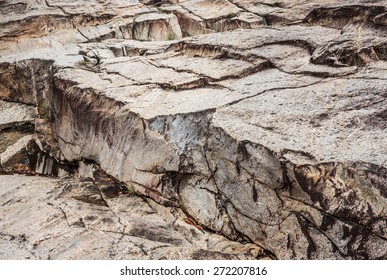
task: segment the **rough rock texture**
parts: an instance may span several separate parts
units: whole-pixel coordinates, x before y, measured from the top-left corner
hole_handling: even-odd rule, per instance
[[[264,251],[254,244],[242,244],[230,241],[221,236],[203,231],[188,223],[183,212],[177,208],[166,209],[156,205],[151,201],[135,196],[130,196],[118,185],[108,180],[96,183],[89,180],[56,179],[36,177],[10,176],[6,175],[0,182],[1,203],[0,236],[0,259],[208,259],[254,259],[263,255]]]
[[[158,14],[146,14],[138,16],[134,19],[133,30],[133,39],[143,41],[154,41],[171,40],[183,37],[182,36],[182,33],[177,19],[175,15],[171,14]]]
[[[162,205],[158,209],[177,209],[192,225],[242,243],[264,248],[265,253],[247,254],[248,249],[232,256],[241,258],[269,256],[282,259],[387,259],[387,46],[386,1],[226,1],[78,1],[56,1],[1,1],[0,96],[6,107],[9,102],[24,109],[36,107],[35,132],[36,150],[49,164],[34,163],[28,168],[40,174],[71,175],[96,179],[92,169],[97,167],[127,188]],[[151,221],[156,218],[149,216],[149,236],[170,237],[163,242],[172,248],[160,253],[148,248],[146,254],[122,255],[116,247],[117,258],[198,258],[198,249],[230,254],[227,250],[201,245],[190,246],[186,235],[165,226],[161,228]],[[104,232],[104,223],[100,223],[93,235],[105,235],[107,244],[124,237],[127,241],[119,244],[127,248],[142,227],[135,222],[122,225],[116,222],[117,230],[110,235]],[[84,192],[94,192],[86,185],[77,182],[68,195],[59,183],[52,183],[52,198],[71,199],[85,196]],[[86,258],[81,252],[71,250],[65,243],[62,251],[51,255],[27,249],[42,258]],[[82,220],[78,229],[82,232],[91,227],[81,214],[69,214],[73,205],[64,211],[68,227]],[[1,127],[12,127],[11,123],[32,122],[23,112],[14,120],[9,116],[0,119]],[[115,207],[124,207],[131,203],[145,210],[142,199],[130,197],[131,202],[114,200]],[[15,222],[14,228],[3,223],[0,230],[16,237],[23,225]],[[71,232],[72,239],[94,243],[89,236]],[[14,189],[21,177],[0,177],[0,183],[15,178]],[[11,146],[23,137],[18,134],[5,144]],[[205,258],[230,256],[203,253]],[[50,227],[41,219],[41,233]],[[103,216],[97,206],[87,210]],[[101,248],[99,258],[104,258],[106,250]],[[18,257],[5,254],[6,258]],[[108,217],[114,220],[113,212]]]

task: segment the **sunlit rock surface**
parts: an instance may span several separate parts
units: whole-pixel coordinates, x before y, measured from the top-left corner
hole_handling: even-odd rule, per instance
[[[385,259],[387,255],[387,39],[386,1],[140,1],[0,1],[0,155],[1,165],[0,188],[1,195],[0,258],[106,259],[129,258],[153,259],[260,258],[297,259]],[[112,187],[116,193],[110,197],[104,190]]]

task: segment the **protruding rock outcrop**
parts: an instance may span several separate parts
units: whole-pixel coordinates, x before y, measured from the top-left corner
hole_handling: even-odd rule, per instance
[[[0,74],[0,106],[20,112],[14,116],[4,109],[0,114],[0,135],[6,135],[10,128],[15,135],[0,145],[1,153],[7,153],[16,145],[23,156],[22,139],[30,139],[34,128],[34,157],[29,161],[19,159],[10,165],[25,164],[33,173],[70,177],[67,187],[49,180],[56,190],[49,197],[62,214],[63,227],[70,231],[76,226],[79,233],[71,233],[88,244],[90,236],[81,232],[95,230],[113,247],[111,258],[256,258],[268,257],[283,259],[385,259],[387,255],[387,204],[386,55],[385,4],[372,1],[327,2],[310,1],[198,1],[88,1],[81,7],[68,0],[65,5],[34,3],[16,7],[3,0],[0,5],[24,20],[43,25],[41,20],[55,13],[61,14],[62,22],[72,22],[71,26],[56,21],[36,33],[24,25],[16,26],[6,17],[2,21]],[[130,202],[145,208],[141,199],[126,196],[129,192],[145,197],[151,213],[143,213],[142,224],[135,218],[128,222],[116,212]],[[41,250],[28,250],[41,258],[84,258],[64,244],[61,252],[43,253],[53,244],[45,243]],[[7,236],[19,236],[16,220],[13,228],[2,223],[0,237],[9,246]],[[70,210],[78,202],[93,204],[85,216]],[[237,248],[235,253],[208,244],[223,244],[226,236]],[[176,227],[175,219],[182,221],[201,236],[191,239],[190,229]],[[112,219],[115,230],[110,235],[106,230],[108,219]],[[113,201],[103,192],[104,187],[116,193]],[[18,177],[0,177],[0,185],[3,180],[29,180]],[[132,248],[121,256],[117,245]],[[99,207],[109,207],[113,213],[107,216]],[[42,223],[41,232],[56,230]],[[101,174],[108,174],[109,181],[100,183]],[[164,222],[152,216],[153,211],[160,213]],[[172,216],[166,214],[166,206],[173,210]],[[136,242],[142,237],[151,243]],[[160,251],[152,245],[168,248]],[[27,133],[19,126],[30,127]],[[213,243],[212,238],[223,241]]]
[[[182,38],[182,33],[177,18],[172,14],[145,14],[139,16],[134,19],[133,30],[133,39],[143,41],[161,41],[178,39]]]

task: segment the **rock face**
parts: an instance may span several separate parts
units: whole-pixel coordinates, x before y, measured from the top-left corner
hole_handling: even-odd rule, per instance
[[[176,16],[172,14],[145,14],[139,16],[134,19],[133,32],[133,39],[137,40],[146,41],[156,41],[171,40],[181,38],[182,36],[181,30]]]
[[[282,259],[387,259],[387,46],[386,1],[225,1],[69,1],[0,2],[1,14],[0,78],[1,136],[13,132],[0,145],[2,154],[22,154],[17,163],[26,165],[33,173],[62,176],[73,179],[51,179],[36,177],[0,177],[2,209],[10,204],[15,213],[13,223],[2,222],[0,230],[3,258],[87,258],[94,239],[102,240],[100,250],[91,258],[259,258],[267,256]],[[37,235],[64,231],[49,223],[51,218],[17,209],[19,199],[46,213],[53,207],[68,237],[57,236],[47,239]],[[116,184],[145,198],[122,196],[107,197],[103,190]],[[234,251],[210,245],[211,238],[231,243]],[[22,231],[24,219],[36,219],[36,229]],[[115,180],[101,183],[93,170],[97,169]],[[33,147],[23,149],[25,133],[34,139]],[[174,219],[186,221],[183,230],[176,228]],[[35,126],[34,136],[21,128]],[[139,236],[148,239],[146,246],[138,241]],[[193,238],[190,229],[203,234]],[[43,184],[46,188],[34,190],[36,184]],[[23,201],[21,192],[32,194]],[[12,173],[5,164],[2,173]],[[79,251],[72,244],[84,245]],[[21,248],[12,256],[14,246]],[[170,209],[179,214],[167,214]]]
[[[264,251],[256,245],[233,242],[215,234],[208,233],[192,225],[181,210],[174,208],[166,209],[157,205],[153,202],[136,196],[131,196],[117,184],[108,180],[93,182],[89,180],[78,180],[15,176],[6,175],[0,182],[1,208],[0,259],[183,259],[254,259],[263,255]]]

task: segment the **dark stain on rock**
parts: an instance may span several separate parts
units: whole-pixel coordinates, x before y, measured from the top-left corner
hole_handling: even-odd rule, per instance
[[[327,120],[329,120],[330,117],[328,113],[323,113],[319,114],[315,116],[310,120],[310,124],[314,126],[314,127],[318,127],[322,126],[322,123]]]
[[[305,23],[320,24],[332,27],[341,28],[350,23],[365,23],[373,19],[374,17],[386,12],[386,7],[382,6],[351,5],[346,5],[339,7],[321,7],[313,9],[306,17],[304,20]]]
[[[368,251],[366,245],[368,241],[370,233],[362,227],[352,227],[349,234],[348,235],[350,236],[350,240],[348,243],[347,247],[349,255],[355,259],[359,259],[368,260],[369,256]]]
[[[253,179],[252,192],[252,197],[254,202],[257,202],[258,198],[257,190],[256,189],[254,180]]]
[[[353,226],[350,225],[346,223],[343,223],[342,226],[343,232],[342,239],[344,240],[351,236],[351,231],[353,227]]]
[[[53,104],[61,110],[57,112],[56,121],[60,121],[62,116],[73,115],[74,125],[74,130],[79,132],[79,135],[94,135],[98,137],[103,136],[104,139],[111,147],[116,140],[116,135],[120,134],[133,132],[141,124],[136,113],[128,112],[125,122],[125,129],[121,128],[122,121],[118,122],[116,120],[117,113],[121,108],[125,104],[114,99],[102,97],[99,93],[88,89],[81,89],[76,87],[76,84],[70,81],[63,81],[58,79],[54,79],[54,89],[56,94],[53,95]],[[81,141],[75,135],[73,141]],[[100,108],[104,108],[102,111]]]
[[[287,235],[287,247],[289,250],[292,246],[292,243],[290,235]]]
[[[385,43],[383,43],[379,45],[374,47],[374,50],[377,55],[377,57],[381,60],[387,60],[387,44]],[[387,17],[387,12],[385,15],[386,19]],[[387,19],[386,20],[387,22]]]
[[[84,228],[86,227],[84,222],[83,219],[84,218],[79,218],[79,220],[72,224],[72,226],[76,226]]]
[[[102,191],[103,195],[110,199],[115,198],[128,191],[121,185],[116,183],[117,184],[114,184],[104,187],[101,188],[101,193]]]
[[[368,128],[374,130],[372,129],[378,128],[384,130],[382,129],[387,129],[387,109],[385,109],[381,111],[370,115],[366,117],[366,118],[364,121],[364,129],[367,130]]]
[[[353,164],[353,168],[358,170],[365,176],[366,180],[370,182],[371,186],[378,190],[380,193],[382,197],[387,198],[387,170],[385,167],[379,166],[375,164],[363,162],[358,162]]]
[[[311,223],[303,217],[299,215],[296,215],[296,217],[300,226],[300,228],[302,232],[307,240],[308,244],[307,253],[307,258],[310,259],[315,259],[316,257],[317,247],[309,232],[309,225],[307,224]]]
[[[67,184],[63,189],[59,196],[60,197],[66,196],[77,200],[85,203],[94,204],[100,206],[108,207],[107,203],[106,202],[102,197],[100,191],[98,187],[92,183],[83,183],[85,182],[81,183]]]
[[[307,165],[303,166],[296,166],[294,167],[294,171],[295,177],[302,190],[311,198],[312,202],[316,204],[317,202],[321,207],[321,208],[325,210],[329,207],[327,203],[326,198],[321,192],[318,187],[318,186],[319,185],[314,183],[312,175],[309,170]]]
[[[236,169],[236,170],[239,177],[241,170],[240,163],[246,160],[246,161],[250,159],[250,155],[248,151],[246,146],[247,142],[243,141],[239,143],[237,149]]]
[[[322,221],[320,227],[321,230],[324,231],[328,231],[326,230],[331,229],[336,222],[336,220],[332,217],[328,215],[324,214],[322,216]]]
[[[80,195],[78,196],[73,196],[73,198],[77,200],[85,203],[94,204],[100,206],[108,207],[107,203],[99,196],[100,197],[96,196],[84,195]]]
[[[360,48],[359,47],[357,42],[353,40],[344,40],[326,44],[328,45],[318,47],[313,54],[311,61],[312,63],[333,66],[331,67],[354,66],[364,67],[369,61],[378,59],[373,49],[373,46],[371,46]]]
[[[250,156],[250,155],[247,149],[246,145],[247,143],[243,141],[238,144],[237,153],[239,161],[249,160]]]
[[[9,63],[2,63],[0,66],[0,83],[5,90],[5,96],[1,96],[6,100],[20,102],[31,105],[36,105],[36,100],[32,93],[34,92],[32,80],[32,71],[28,64],[28,61],[22,61],[13,64]]]
[[[193,173],[195,168],[194,167],[194,162],[191,156],[187,154],[184,153],[179,156],[180,161],[179,164],[179,172],[184,173]]]
[[[366,204],[367,205],[366,209],[367,207],[366,212],[368,217],[374,217],[376,216],[372,208],[372,207],[368,201]]]
[[[94,221],[99,218],[96,216],[85,216],[84,219],[86,221]]]
[[[161,187],[161,192],[163,196],[167,199],[173,201],[171,202],[175,202],[179,200],[179,196],[178,194],[180,183],[181,183],[183,179],[187,179],[192,175],[190,174],[185,174],[173,171],[167,171],[162,177],[160,181]]]
[[[182,245],[183,243],[182,239],[176,238],[175,238],[170,234],[172,233],[165,228],[161,227],[155,227],[147,224],[143,225],[140,224],[136,227],[131,229],[128,233],[128,235],[146,239],[157,242],[172,244],[178,246]]]
[[[347,201],[345,201],[348,206],[352,205],[356,205],[355,204],[359,199],[355,191],[354,190],[350,190],[345,200]]]
[[[102,219],[102,222],[107,223],[113,223],[113,220],[110,218],[105,217],[105,218]]]
[[[221,252],[210,251],[202,249],[200,249],[193,252],[192,257],[193,260],[230,260],[237,259],[237,257],[230,254],[221,253]]]
[[[351,168],[347,168],[346,171],[346,176],[350,179],[354,179],[355,177],[355,171]]]

